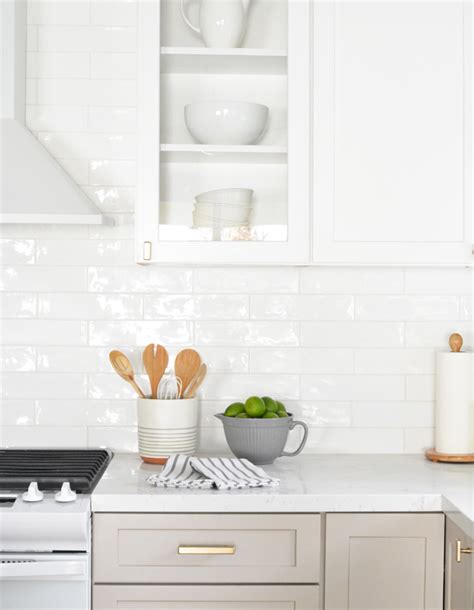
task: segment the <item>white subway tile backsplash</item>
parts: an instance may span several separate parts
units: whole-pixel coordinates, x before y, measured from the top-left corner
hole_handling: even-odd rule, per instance
[[[449,268],[447,269],[406,269],[406,290],[408,294],[426,294],[437,295],[456,294],[460,295],[467,294],[471,294],[473,287],[473,269],[457,269]]]
[[[133,241],[117,240],[76,240],[72,243],[68,240],[37,240],[36,245],[36,251],[37,263],[40,265],[56,265],[61,266],[66,265],[75,266],[110,265],[128,265],[133,258],[134,247]]]
[[[373,296],[358,296],[356,299],[356,318],[362,320],[439,320],[457,319],[459,310],[458,298],[454,296]]]
[[[30,318],[36,316],[36,308],[37,298],[35,294],[23,293],[0,293],[0,311],[2,319],[15,318]]]
[[[90,77],[90,62],[88,53],[67,53],[45,52],[29,52],[27,55],[27,64],[26,73],[28,78],[39,78],[43,79],[56,78],[70,78],[85,79]]]
[[[85,344],[87,339],[87,323],[82,321],[17,319],[10,319],[3,327],[0,336],[0,344],[5,345],[22,345],[26,346],[43,345],[71,345],[76,346]]]
[[[249,317],[248,296],[232,295],[144,295],[144,319],[161,319],[220,320],[234,320],[245,319]]]
[[[104,53],[91,53],[91,78],[96,79],[135,79],[137,74],[137,55],[134,53],[123,53],[125,52],[115,53],[108,52]]]
[[[404,328],[402,323],[394,322],[321,322],[303,322],[301,324],[301,345],[305,346],[326,347],[358,347],[362,345],[369,347],[404,347]]]
[[[2,434],[1,430],[3,426],[16,426],[35,425],[35,400],[2,400],[0,411],[0,439]]]
[[[0,390],[2,398],[13,399],[33,399],[50,398],[53,394],[56,399],[63,399],[63,405],[65,400],[86,397],[87,381],[84,375],[74,373],[60,374],[53,374],[37,372],[23,372],[13,373],[9,372],[2,375],[2,386]]]
[[[143,389],[149,388],[142,364],[142,347],[151,342],[164,344],[170,351],[170,367],[181,348],[196,345],[210,370],[202,389],[200,449],[229,454],[221,423],[213,416],[233,401],[254,394],[269,394],[283,400],[290,412],[310,425],[308,452],[420,452],[433,443],[434,367],[436,349],[445,348],[451,332],[462,332],[468,349],[473,343],[472,315],[473,271],[456,268],[311,267],[141,267],[134,264],[134,209],[136,197],[137,0],[29,0],[28,5],[28,38],[27,123],[66,171],[116,225],[0,225],[1,292],[0,298],[3,386],[0,413],[0,444],[31,446],[107,446],[113,449],[137,451],[135,391],[112,371],[107,354],[114,347],[128,354]],[[295,446],[301,434],[294,431],[288,447]]]
[[[298,323],[292,322],[248,322],[238,321],[230,324],[221,321],[217,322],[205,322],[197,321],[195,324],[195,341],[196,345],[221,345],[256,346],[298,345]]]
[[[125,294],[120,294],[54,293],[38,295],[38,316],[42,318],[57,319],[75,319],[82,320],[89,319],[93,320],[132,319],[141,318],[143,309],[141,295]]]
[[[117,268],[92,267],[89,271],[89,290],[93,292],[100,292],[163,293],[192,293],[192,271],[181,268],[158,269],[151,266],[131,266],[127,268]]]
[[[441,348],[447,349],[450,335],[455,332],[461,333],[464,338],[465,345],[473,345],[473,327],[471,322],[459,322],[455,321],[437,322],[419,322],[407,323],[406,328],[406,347]]]
[[[342,295],[321,296],[303,295],[252,295],[250,300],[251,316],[254,319],[293,320],[350,320],[354,318],[354,297]]]
[[[95,346],[113,346],[117,345],[136,346],[145,346],[154,339],[161,344],[168,345],[186,346],[192,343],[192,322],[186,321],[135,321],[109,322],[95,321],[89,323],[89,344]]]
[[[435,401],[435,375],[410,375],[406,377],[406,399],[409,401]]]
[[[353,400],[364,401],[378,400],[382,401],[393,400],[403,400],[405,396],[405,385],[403,376],[373,375],[326,375],[301,375],[301,397],[306,400],[341,401],[349,401]]]
[[[117,25],[130,26],[135,24],[137,19],[137,3],[129,0],[122,0],[118,1],[108,0],[96,0],[91,5],[91,22],[95,25]]]
[[[353,294],[395,294],[404,291],[404,276],[403,271],[398,269],[376,268],[306,268],[301,271],[301,293]]]
[[[298,270],[294,268],[247,268],[243,269],[237,268],[223,268],[219,269],[205,268],[198,268],[195,272],[195,283],[194,288],[196,293],[230,293],[249,294],[296,293],[298,289]]]
[[[63,400],[56,400],[38,400],[36,406],[36,423],[41,426],[136,426],[136,401],[132,400],[73,400],[68,400],[66,409]]]
[[[35,262],[35,244],[34,240],[6,239],[0,239],[0,264],[5,265],[16,265],[31,264]]]
[[[61,267],[18,266],[14,267],[6,267],[1,270],[1,277],[0,284],[2,290],[13,292],[30,292],[34,291],[39,292],[68,292],[73,291],[82,292],[87,290],[87,272],[86,268],[78,267]]]
[[[359,374],[432,374],[434,370],[435,359],[433,350],[415,349],[400,349],[396,350],[384,349],[363,349],[355,351],[355,372]]]
[[[336,349],[301,348],[295,347],[259,348],[250,348],[250,372],[255,373],[270,373],[321,374],[325,373],[344,374],[354,372],[354,356],[352,350]]]
[[[352,410],[352,423],[355,428],[421,428],[432,427],[434,424],[434,406],[432,402],[402,402],[378,401],[376,402],[364,402],[354,404]]]
[[[29,346],[22,347],[14,346],[2,346],[0,353],[0,370],[2,371],[21,372],[34,371],[36,367],[36,348]]]

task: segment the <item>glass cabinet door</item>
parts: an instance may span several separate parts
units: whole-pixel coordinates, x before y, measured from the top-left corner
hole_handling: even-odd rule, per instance
[[[139,262],[266,263],[307,262],[309,258],[309,209],[310,5],[303,0],[164,0],[140,3],[139,36],[139,166],[137,224],[137,253]]]

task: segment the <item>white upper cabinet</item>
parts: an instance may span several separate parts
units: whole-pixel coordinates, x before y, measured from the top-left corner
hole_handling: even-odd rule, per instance
[[[471,261],[471,60],[472,56],[470,3],[457,2],[336,2],[315,2],[314,49],[313,261],[318,263],[423,264],[465,263]]]
[[[139,124],[138,162],[137,262],[218,263],[307,263],[310,259],[310,163],[311,41],[311,4],[305,0],[250,0],[245,15],[246,0],[187,0],[184,4],[187,17],[196,27],[200,19],[203,37],[189,27],[182,16],[179,0],[139,2],[138,106]],[[243,16],[244,35],[239,45],[225,47],[217,38],[223,34],[208,32],[218,11],[226,11],[225,20],[230,21],[234,32]],[[246,107],[234,103],[248,102],[268,107],[268,118],[259,137],[240,137],[252,125]],[[202,197],[206,201],[195,206],[195,196],[215,189],[253,189],[252,199],[238,201],[225,194]],[[185,106],[208,101],[213,105],[204,116],[194,115],[192,134],[185,121]],[[228,124],[234,130],[240,123],[239,139],[225,133]]]

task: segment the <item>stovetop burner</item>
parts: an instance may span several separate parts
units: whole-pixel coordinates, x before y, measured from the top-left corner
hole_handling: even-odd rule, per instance
[[[60,489],[63,482],[69,481],[72,489],[79,493],[90,493],[97,484],[111,459],[111,453],[104,449],[0,449],[0,490],[19,491],[27,490],[29,483],[33,481],[37,482],[40,489],[44,491],[56,491]]]

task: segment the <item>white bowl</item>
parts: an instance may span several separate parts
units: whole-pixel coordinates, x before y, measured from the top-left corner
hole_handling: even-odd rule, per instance
[[[252,189],[244,188],[228,188],[226,189],[219,189],[201,193],[195,196],[196,202],[202,202],[223,203],[235,205],[250,205],[251,203],[254,192]]]
[[[249,221],[227,221],[220,219],[206,216],[198,214],[195,212],[193,212],[193,224],[195,228],[203,227],[220,228],[242,226],[247,226]]]
[[[200,216],[204,216],[226,221],[238,221],[243,222],[248,220],[252,208],[245,206],[232,206],[232,207],[224,205],[212,203],[195,203],[195,212]]]
[[[195,140],[202,144],[233,145],[247,145],[255,143],[262,135],[266,125],[268,116],[268,107],[260,104],[235,101],[200,101],[185,106],[184,112],[185,122],[188,130]]]

